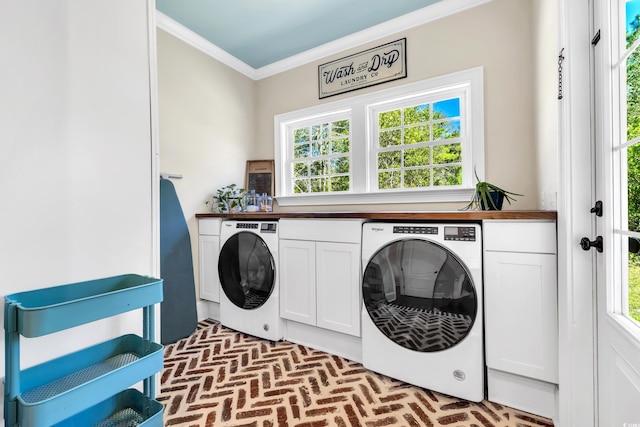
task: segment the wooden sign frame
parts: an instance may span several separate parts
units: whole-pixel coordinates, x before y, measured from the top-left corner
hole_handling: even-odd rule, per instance
[[[317,66],[318,68],[319,99],[320,99],[407,77],[406,37],[398,40]]]
[[[246,176],[245,187],[248,193],[254,190],[258,194],[266,193],[270,196],[275,196],[275,189],[274,160],[249,160],[246,165]]]

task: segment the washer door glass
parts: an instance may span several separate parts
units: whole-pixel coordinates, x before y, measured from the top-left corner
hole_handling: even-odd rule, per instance
[[[432,352],[444,350],[454,346],[465,338],[472,328],[476,316],[478,303],[474,285],[468,271],[455,255],[439,245],[425,240],[412,239],[392,242],[377,252],[367,264],[363,279],[363,298],[366,309],[373,322],[381,332],[396,343],[408,349],[423,352]]]
[[[256,309],[265,303],[273,290],[275,274],[273,258],[266,244],[257,234],[249,232],[240,232],[230,237],[224,244],[219,255],[218,271],[222,289],[230,301],[238,307],[245,309]]]

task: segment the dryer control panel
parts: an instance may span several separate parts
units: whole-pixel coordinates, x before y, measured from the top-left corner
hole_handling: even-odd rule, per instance
[[[276,233],[277,225],[276,223],[262,223],[260,228],[260,232],[263,233]]]
[[[474,227],[447,226],[444,226],[444,240],[463,241],[476,241],[476,231]]]

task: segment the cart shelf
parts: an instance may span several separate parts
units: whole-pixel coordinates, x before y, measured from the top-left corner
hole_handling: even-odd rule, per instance
[[[7,319],[16,327],[19,334],[26,337],[37,337],[154,304],[162,300],[162,280],[133,274],[124,275],[13,294],[5,297],[5,301],[16,308],[16,318]]]
[[[70,426],[74,425],[119,426],[162,426],[162,406],[154,400],[154,374],[163,368],[163,346],[150,340],[154,335],[154,304],[162,301],[162,280],[130,274],[13,294],[5,297],[5,426]],[[143,308],[143,337],[129,334],[78,351],[21,371],[20,366],[20,336],[37,337],[140,308]],[[135,390],[121,391],[144,380],[144,396]],[[68,424],[69,420],[76,420],[79,424]],[[160,425],[156,420],[159,412]],[[125,420],[132,421],[124,425]]]
[[[149,427],[162,427],[163,423],[162,413],[163,409],[163,405],[156,401],[150,399],[135,389],[128,389],[80,413],[57,424],[53,427],[73,427],[82,426],[105,427],[136,427],[140,426]]]

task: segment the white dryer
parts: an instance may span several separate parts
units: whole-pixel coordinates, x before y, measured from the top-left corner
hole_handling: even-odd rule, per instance
[[[483,344],[482,265],[481,226],[474,223],[449,224],[379,223],[363,223],[362,246],[363,283],[362,338],[364,366],[374,371],[424,388],[476,402],[483,400],[485,371]]]
[[[222,292],[220,296],[220,323],[235,330],[262,338],[276,341],[283,338],[283,322],[279,315],[279,289],[276,268],[278,264],[278,223],[274,221],[249,221],[231,220],[222,222],[220,237],[220,248],[218,270]]]

